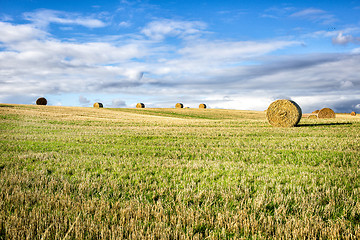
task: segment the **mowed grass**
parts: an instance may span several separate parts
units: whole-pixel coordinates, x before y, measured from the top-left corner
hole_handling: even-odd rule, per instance
[[[210,109],[102,109],[0,104],[0,239],[360,239],[360,118],[347,115],[338,115],[336,119],[320,120],[302,119],[299,126],[294,128],[274,128],[267,123],[263,112]]]

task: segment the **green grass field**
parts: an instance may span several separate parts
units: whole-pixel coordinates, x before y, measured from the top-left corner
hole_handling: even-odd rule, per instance
[[[0,239],[360,239],[360,118],[343,114],[334,119],[312,120],[303,118],[297,128],[275,128],[266,123],[265,112],[210,109],[104,109],[0,104]]]

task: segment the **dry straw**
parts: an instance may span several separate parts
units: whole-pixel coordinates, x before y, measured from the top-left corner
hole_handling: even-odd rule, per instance
[[[36,105],[47,105],[47,100],[43,97],[41,97],[36,100]]]
[[[299,122],[302,116],[302,111],[298,104],[291,100],[280,99],[282,100],[277,100],[272,103],[271,103],[266,112],[266,116],[268,121],[272,126],[281,127],[292,127],[296,126]]]
[[[328,108],[324,108],[320,110],[317,115],[319,119],[320,118],[334,118],[336,117],[335,113],[332,109]]]
[[[103,104],[98,102],[97,102],[95,103],[94,103],[93,107],[96,108],[103,108]]]
[[[320,110],[316,110],[311,113],[316,114],[320,111]]]
[[[145,108],[145,104],[143,103],[137,103],[136,108]]]
[[[183,104],[181,103],[177,103],[175,106],[175,108],[183,108]]]
[[[199,108],[203,108],[203,109],[207,108],[206,104],[201,104],[200,103]]]
[[[355,113],[354,111],[349,114],[352,116],[356,116],[356,111]]]
[[[310,119],[317,119],[318,118],[317,114],[311,114],[307,117]]]

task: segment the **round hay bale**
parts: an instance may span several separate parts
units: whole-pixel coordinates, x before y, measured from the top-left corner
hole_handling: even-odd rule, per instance
[[[316,110],[311,113],[316,114],[320,111],[320,110]]]
[[[183,104],[181,103],[177,103],[175,106],[175,108],[183,108]]]
[[[291,100],[280,99],[282,100],[277,100],[272,103],[271,103],[266,112],[266,116],[268,121],[272,126],[281,127],[292,127],[296,126],[299,122],[302,116],[302,111],[298,104]]]
[[[321,109],[317,115],[318,115],[318,118],[323,118],[321,119],[328,118],[335,118],[336,116],[335,112],[332,109],[328,108],[324,108],[322,109]]]
[[[103,108],[103,104],[98,102],[97,102],[95,103],[94,103],[93,107],[96,108]]]
[[[355,113],[354,111],[349,114],[352,116],[356,116],[356,111]]]
[[[201,104],[200,103],[199,108],[204,109],[208,108],[207,107],[206,104]]]
[[[318,118],[317,114],[310,114],[308,117],[308,119],[317,119]]]
[[[145,104],[143,103],[137,103],[136,108],[145,108]]]
[[[36,100],[36,105],[47,105],[47,100],[43,97],[41,97]]]

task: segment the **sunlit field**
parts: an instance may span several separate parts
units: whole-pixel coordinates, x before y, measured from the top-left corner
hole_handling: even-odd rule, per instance
[[[212,109],[106,109],[0,104],[0,239],[360,239],[360,117],[339,113],[336,119],[302,119],[298,127],[290,128],[276,128],[268,125],[264,112]]]

